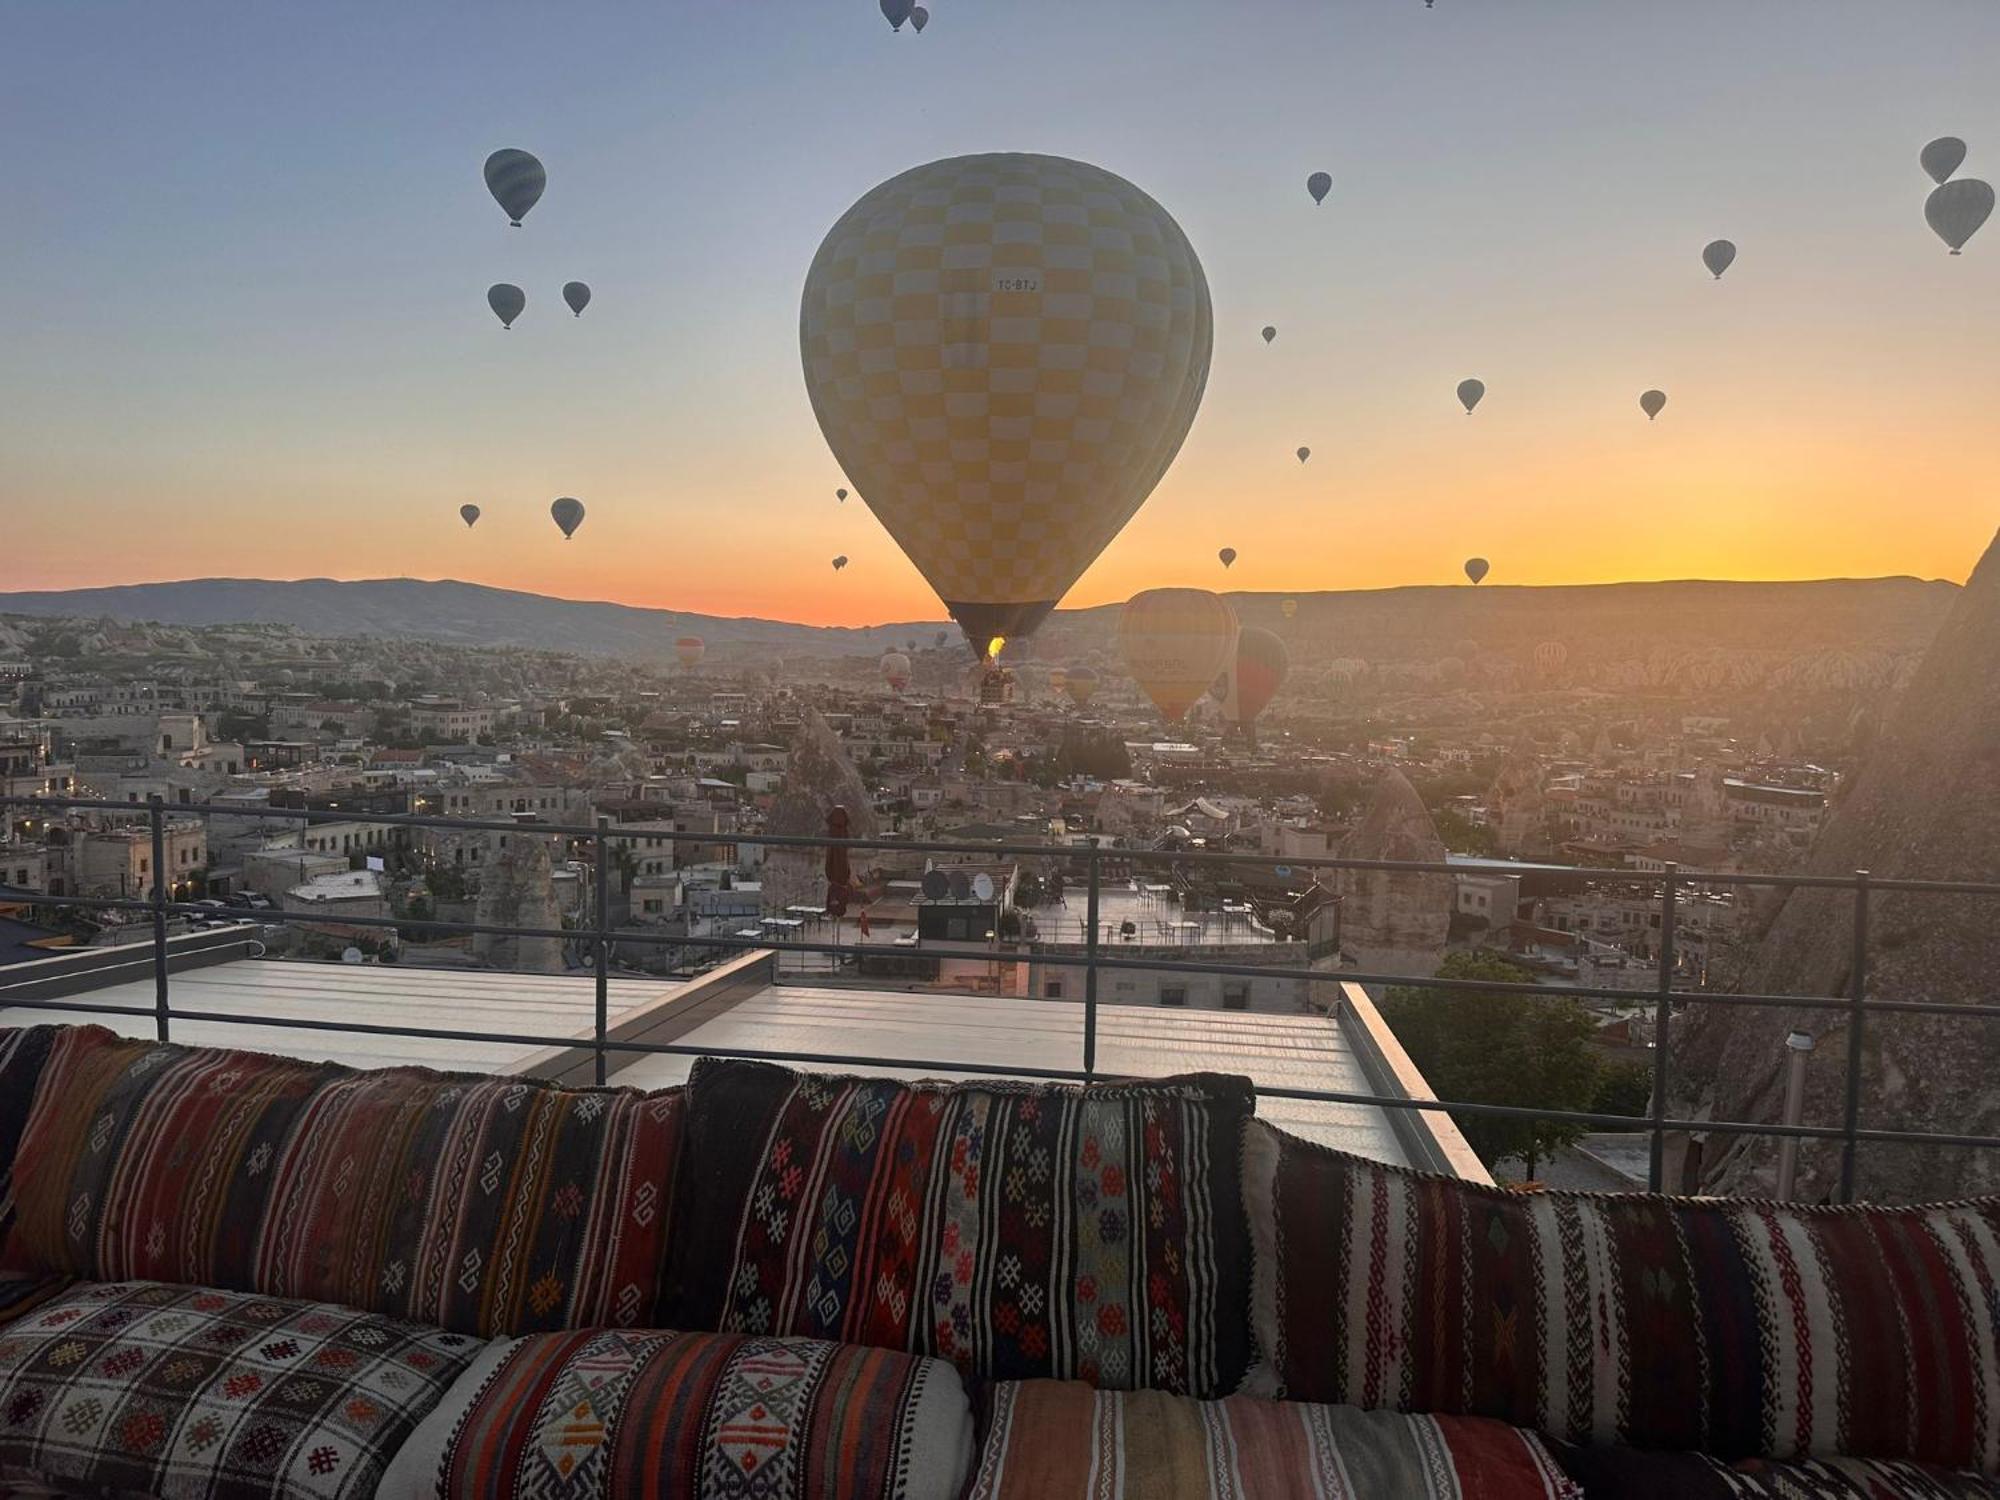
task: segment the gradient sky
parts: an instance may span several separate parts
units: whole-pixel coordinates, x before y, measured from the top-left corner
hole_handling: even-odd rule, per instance
[[[573,597],[839,623],[937,615],[927,588],[857,499],[843,505],[800,378],[796,320],[803,271],[826,228],[868,186],[924,159],[1001,148],[1080,156],[1135,180],[1177,216],[1206,265],[1218,332],[1207,398],[1177,465],[1068,600],[1097,604],[1158,583],[1220,584],[1216,547],[1239,548],[1230,587],[1293,590],[1453,581],[1467,553],[1491,557],[1494,583],[1911,574],[1962,579],[2000,519],[2000,223],[1953,260],[1924,225],[1919,146],[1945,132],[1971,143],[1963,174],[2000,178],[2000,4],[1982,0],[1382,0],[932,0],[929,30],[892,36],[870,0],[662,0],[617,4],[20,2],[0,9],[0,136],[9,147],[0,229],[0,592],[196,576],[446,576]],[[537,151],[551,186],[523,230],[509,230],[479,176],[496,146]],[[482,301],[492,280],[526,286],[529,313],[503,334]],[[555,494],[583,497],[590,520],[566,546],[545,515]],[[1719,285],[1697,257],[1719,235],[1741,252]],[[1476,417],[1461,415],[1452,388],[1470,374],[1489,386]],[[557,298],[571,277],[597,292],[580,323]],[[1302,181],[1321,167],[1336,187],[1316,210]],[[1649,425],[1635,401],[1651,385],[1671,404]],[[455,515],[468,499],[486,510],[470,534]]]

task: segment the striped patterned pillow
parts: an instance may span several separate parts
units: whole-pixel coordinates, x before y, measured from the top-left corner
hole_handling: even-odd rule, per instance
[[[397,1069],[362,1072],[274,1056],[122,1039],[99,1027],[63,1030],[24,1130],[17,1163],[18,1249],[35,1268],[104,1280],[152,1279],[332,1302],[484,1336],[580,1326],[649,1324],[657,1308],[682,1123],[681,1090],[566,1089],[532,1080]]]
[[[727,1331],[831,1339],[944,1357],[983,1379],[1080,1378],[1098,1385],[1217,1396],[1233,1389],[1248,1363],[1248,1249],[1237,1177],[1241,1129],[1253,1103],[1247,1080],[1210,1075],[1095,1086],[918,1083],[800,1073],[766,1064],[700,1059],[689,1082],[690,1125],[670,1322]]]
[[[1308,1144],[1253,1121],[1246,1134],[1244,1187],[1254,1249],[1254,1306],[1261,1361],[1245,1388],[1301,1400],[1490,1416],[1580,1442],[1701,1450],[1728,1459],[1844,1455],[1911,1459],[1992,1473],[2000,1469],[2000,1199],[1921,1207],[1811,1208],[1757,1201],[1506,1191],[1400,1169]]]

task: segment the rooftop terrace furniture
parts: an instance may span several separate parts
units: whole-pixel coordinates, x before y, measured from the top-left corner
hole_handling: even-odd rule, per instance
[[[686,1087],[650,1093],[398,1069],[369,1072],[257,1054],[129,1041],[89,1026],[0,1034],[0,1494],[510,1500],[656,1494],[700,1500],[1125,1500],[1348,1496],[1448,1500],[2000,1498],[1999,1204],[1821,1213],[1754,1204],[1506,1192],[1391,1169],[1299,1142],[1255,1120],[1244,1080],[1207,1076],[1097,1085],[909,1084],[704,1059]],[[1718,1456],[1671,1450],[1690,1431]]]

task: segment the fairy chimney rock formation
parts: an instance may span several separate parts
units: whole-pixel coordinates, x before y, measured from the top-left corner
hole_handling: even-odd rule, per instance
[[[1425,976],[1435,972],[1447,939],[1453,886],[1449,874],[1369,870],[1342,870],[1341,947],[1364,971]],[[1341,858],[1442,863],[1448,854],[1428,810],[1405,776],[1393,767],[1380,778],[1365,816],[1340,844]]]

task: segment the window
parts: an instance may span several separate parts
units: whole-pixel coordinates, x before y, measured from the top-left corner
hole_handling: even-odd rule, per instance
[[[1045,998],[1054,999],[1061,999],[1063,995],[1063,982],[1059,980],[1048,980],[1045,984]]]
[[[1250,986],[1247,981],[1226,981],[1223,986],[1223,1007],[1228,1010],[1247,1010],[1249,1004]]]
[[[1161,1006],[1185,1006],[1187,993],[1185,985],[1161,985],[1158,1002]]]

